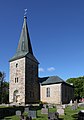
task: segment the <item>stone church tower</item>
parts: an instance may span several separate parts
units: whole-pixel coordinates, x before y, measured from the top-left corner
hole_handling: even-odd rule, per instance
[[[36,58],[34,57],[31,44],[29,35],[28,31],[27,22],[27,17],[24,17],[24,20],[21,34],[17,50],[15,55],[11,58],[9,62],[10,62],[10,77],[9,94],[9,102],[12,103],[18,103],[23,104],[34,103],[39,101],[39,89],[38,72],[38,62]]]

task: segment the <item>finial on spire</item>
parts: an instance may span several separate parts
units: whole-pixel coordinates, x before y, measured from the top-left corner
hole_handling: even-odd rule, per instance
[[[27,9],[24,9],[24,17],[26,17],[27,11]]]

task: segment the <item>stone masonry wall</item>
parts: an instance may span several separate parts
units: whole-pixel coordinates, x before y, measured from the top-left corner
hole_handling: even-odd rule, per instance
[[[62,102],[63,104],[67,103],[71,103],[69,102],[74,99],[74,90],[73,86],[71,86],[67,84],[62,84]]]
[[[26,87],[25,86],[26,91],[25,89],[26,95],[26,103],[32,103],[40,101],[39,100],[39,88],[38,75],[38,63],[28,58],[26,58],[26,85],[25,83]]]
[[[10,104],[12,101],[14,104],[14,91],[18,90],[17,95],[17,103],[25,103],[25,58],[23,58],[10,62],[10,78],[9,93],[9,100]]]
[[[52,103],[56,104],[60,104],[61,102],[61,83],[59,84],[46,85],[40,86],[41,88],[40,92],[41,96],[41,98],[40,98],[42,102]],[[50,97],[47,97],[46,94],[46,89],[49,88],[50,88]]]

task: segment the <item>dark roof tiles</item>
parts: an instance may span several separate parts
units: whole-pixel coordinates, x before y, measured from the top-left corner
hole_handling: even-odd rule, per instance
[[[48,79],[47,79],[40,84],[44,85],[53,84],[59,83],[63,83],[64,81],[64,80],[57,76],[50,76],[52,77],[48,77]]]

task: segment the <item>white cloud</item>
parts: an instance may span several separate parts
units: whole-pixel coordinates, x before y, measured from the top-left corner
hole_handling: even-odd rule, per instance
[[[55,71],[55,68],[53,67],[49,67],[51,68],[46,69],[51,72],[51,71]]]
[[[44,72],[44,69],[43,68],[39,68],[39,72]]]

